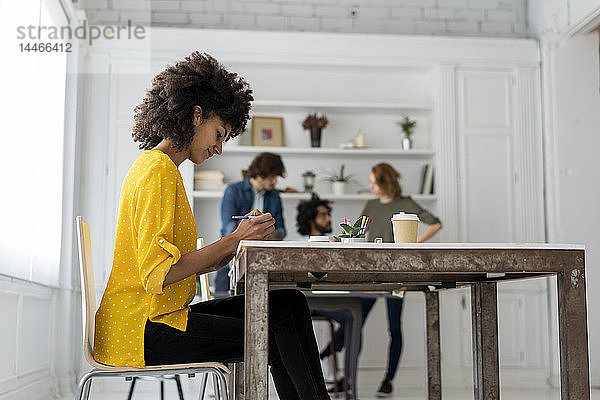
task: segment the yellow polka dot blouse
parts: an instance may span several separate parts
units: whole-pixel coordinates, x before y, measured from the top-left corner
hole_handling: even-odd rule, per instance
[[[182,331],[186,330],[189,305],[195,295],[195,277],[191,276],[163,288],[164,279],[173,264],[177,263],[181,256],[196,249],[196,226],[184,187],[182,178],[176,166],[166,154],[157,150],[150,150],[140,155],[126,175],[121,192],[112,268],[105,292],[96,315],[94,355],[97,361],[108,365],[144,367],[144,331],[146,321],[161,322]]]

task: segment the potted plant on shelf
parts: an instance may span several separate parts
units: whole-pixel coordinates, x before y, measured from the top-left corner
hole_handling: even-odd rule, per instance
[[[334,195],[341,195],[345,193],[347,184],[353,181],[352,176],[344,173],[345,166],[341,165],[339,173],[335,173],[324,179],[332,183],[332,191]]]
[[[411,137],[414,132],[417,122],[416,120],[411,120],[408,116],[404,116],[402,120],[397,122],[397,124],[402,130],[405,136],[402,140],[402,146],[403,150],[410,150],[412,147],[412,141]]]
[[[317,113],[313,113],[308,115],[304,120],[302,124],[303,129],[310,130],[311,138],[311,147],[320,147],[321,141],[321,136],[322,130],[328,125],[328,120],[326,116],[321,114],[320,118]]]

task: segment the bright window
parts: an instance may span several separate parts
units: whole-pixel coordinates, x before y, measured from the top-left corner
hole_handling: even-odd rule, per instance
[[[61,244],[64,115],[67,53],[56,51],[23,51],[23,45],[39,43],[34,37],[19,38],[18,27],[65,26],[68,22],[58,0],[0,0],[0,51],[3,59],[0,68],[3,80],[0,98],[0,129],[3,147],[0,157],[0,170],[2,175],[0,195],[0,273],[42,283],[54,285],[58,283]],[[55,39],[52,44],[63,42]]]

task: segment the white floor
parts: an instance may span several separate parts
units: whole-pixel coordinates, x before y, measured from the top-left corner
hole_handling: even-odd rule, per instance
[[[90,400],[126,400],[130,387],[130,383],[121,378],[98,378],[93,381]],[[501,400],[560,400],[560,388],[542,387],[538,389],[501,389]],[[378,386],[381,370],[370,374],[364,370],[362,374],[363,380],[359,379],[359,400],[376,400],[375,392]],[[159,382],[152,380],[140,380],[136,385],[132,400],[160,400]],[[394,388],[393,396],[387,399],[398,400],[426,400],[426,394],[424,389],[407,388],[408,384],[400,385],[396,384]],[[181,380],[185,400],[196,400],[199,394],[200,376],[190,378],[182,375]],[[460,389],[452,388],[443,389],[442,400],[463,400],[474,399],[473,389],[469,387]],[[179,400],[174,381],[169,380],[165,382],[165,400]],[[271,379],[269,379],[270,384],[269,395],[269,400],[279,400]],[[209,380],[205,400],[214,399],[212,386]],[[600,400],[600,388],[592,390],[591,400]],[[343,399],[342,395],[336,398],[332,396],[332,400]],[[72,396],[67,399],[72,400]]]
[[[505,389],[501,390],[501,399],[506,400],[560,400],[560,393],[558,388],[554,389]],[[132,400],[159,400],[159,387],[157,382],[142,382],[136,389]],[[127,397],[127,390],[123,390],[104,392],[103,393],[97,385],[92,391],[90,398],[92,400],[109,400],[120,399],[125,400]],[[401,390],[396,387],[394,396],[388,399],[397,400],[426,400],[426,393],[422,390]],[[465,400],[474,398],[472,389],[452,389],[444,390],[442,397],[445,400]],[[186,381],[182,381],[185,398],[189,400],[193,399],[197,399],[198,393],[197,385],[186,384]],[[167,381],[165,388],[165,400],[178,400],[178,396],[173,384]],[[374,393],[369,390],[359,390],[360,400],[373,400],[377,399]],[[592,392],[591,400],[600,400],[600,389],[594,389]],[[272,389],[270,395],[270,400],[275,400],[278,398]],[[205,399],[213,399],[212,395],[207,395]],[[336,397],[332,397],[332,400],[336,400]],[[344,397],[337,397],[337,399],[341,399]],[[209,393],[213,392],[209,388]]]

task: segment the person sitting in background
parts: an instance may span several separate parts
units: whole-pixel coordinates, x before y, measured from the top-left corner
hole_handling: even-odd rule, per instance
[[[314,192],[310,200],[302,201],[297,205],[297,231],[308,240],[309,236],[320,236],[332,233],[331,216],[331,201],[320,199]],[[351,316],[350,312],[344,309],[336,310],[311,309],[311,315],[315,316],[326,317],[339,323],[343,327],[344,322]],[[342,351],[344,339],[343,329],[337,329],[334,334],[333,342],[336,352]],[[335,385],[327,389],[331,392],[342,392],[344,381],[338,380]],[[328,344],[324,350],[320,353],[320,359],[322,360],[331,355],[330,348],[332,344]],[[326,365],[328,364],[322,361],[322,368],[325,372]]]
[[[399,181],[400,173],[387,163],[380,163],[372,167],[370,175],[370,192],[378,197],[367,202],[361,214],[371,218],[371,223],[367,232],[367,241],[372,242],[377,238],[381,238],[384,243],[393,243],[394,239],[391,221],[393,214],[401,212],[417,214],[420,220],[429,226],[416,238],[418,242],[426,241],[436,234],[442,227],[440,220],[413,200],[410,196],[403,196]],[[386,372],[377,392],[377,397],[390,397],[393,391],[392,381],[396,373],[403,347],[401,320],[403,301],[402,297],[387,297],[386,301],[388,328],[390,339]],[[334,343],[336,351],[343,347],[344,331],[344,324],[343,319],[334,336]],[[376,300],[376,298],[362,298],[363,314],[363,325]],[[321,359],[329,355],[329,345],[320,355]],[[338,386],[342,386],[341,382]]]
[[[232,220],[233,215],[244,215],[254,209],[271,214],[275,220],[275,231],[266,240],[280,240],[286,237],[286,232],[281,199],[279,193],[275,188],[278,176],[285,177],[285,168],[279,154],[264,152],[257,155],[250,164],[247,175],[244,180],[229,185],[225,190],[221,205],[221,219],[222,223],[221,236],[224,237],[236,230],[240,220]],[[217,272],[215,282],[215,297],[222,297],[229,294],[230,284],[229,274],[230,266],[228,265]]]
[[[319,236],[322,235],[326,235],[332,232],[331,219],[331,212],[330,201],[321,199],[314,193],[313,193],[310,200],[301,201],[297,207],[297,232],[307,237],[313,235]]]

